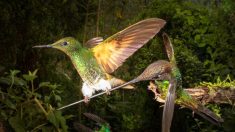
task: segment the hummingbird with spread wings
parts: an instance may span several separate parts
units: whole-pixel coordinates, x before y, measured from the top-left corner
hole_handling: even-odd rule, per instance
[[[118,79],[110,75],[113,72],[125,62],[125,60],[133,54],[140,48],[156,35],[165,24],[166,23],[164,20],[157,18],[148,18],[150,19],[143,20],[135,24],[130,26],[123,30],[115,34],[103,41],[102,37],[98,37],[88,40],[87,43],[83,45],[74,38],[72,37],[66,37],[61,39],[57,41],[52,44],[46,45],[38,45],[33,48],[52,48],[57,49],[63,52],[68,55],[72,62],[75,68],[83,81],[82,90],[83,95],[85,99],[85,103],[89,101],[89,97],[91,97],[95,92],[100,90],[110,92],[108,91],[112,88],[125,82],[120,79]]]

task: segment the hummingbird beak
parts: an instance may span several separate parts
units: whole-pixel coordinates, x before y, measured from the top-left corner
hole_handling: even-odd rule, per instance
[[[33,46],[33,48],[52,48],[54,46],[50,45],[35,45],[37,46]]]

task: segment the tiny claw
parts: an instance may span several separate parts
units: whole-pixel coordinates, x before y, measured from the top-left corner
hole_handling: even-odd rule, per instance
[[[84,101],[87,105],[89,103],[90,99],[88,96],[84,96]]]
[[[105,89],[107,90],[105,91],[107,95],[110,95],[111,93],[109,89]]]

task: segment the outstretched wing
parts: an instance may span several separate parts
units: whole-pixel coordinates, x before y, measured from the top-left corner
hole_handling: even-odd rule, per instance
[[[175,64],[176,62],[175,63],[174,51],[173,47],[168,35],[165,33],[163,33],[163,37],[164,45],[166,49],[167,55],[170,61],[171,62]]]
[[[132,25],[121,31],[108,38],[104,41],[92,49],[94,53],[94,55],[98,62],[103,68],[107,73],[111,73],[116,70],[119,66],[121,66],[123,62],[137,50],[145,44],[152,38],[156,35],[165,24],[166,23],[164,20],[156,18],[151,18],[139,22],[133,25]]]

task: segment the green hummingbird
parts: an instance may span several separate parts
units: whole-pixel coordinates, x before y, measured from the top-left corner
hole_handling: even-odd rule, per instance
[[[165,89],[160,89],[162,98],[165,98],[165,103],[163,111],[162,124],[162,131],[165,132],[169,132],[173,116],[175,100],[176,97],[177,99],[176,103],[181,104],[181,105],[191,109],[201,116],[210,121],[213,123],[218,124],[218,122],[222,122],[223,120],[208,109],[204,107],[201,103],[192,98],[188,93],[183,90],[182,85],[182,81],[180,72],[177,66],[176,61],[174,55],[174,50],[171,42],[167,34],[163,32],[163,39],[169,61],[159,60],[158,62],[160,63],[158,67],[155,69],[157,73],[161,73],[155,80],[156,84],[159,80],[162,80],[164,85],[165,81],[169,83]],[[162,69],[160,71],[158,70],[156,69]],[[159,94],[155,95],[159,97]],[[159,72],[162,71],[164,72]]]
[[[157,18],[148,18],[150,19],[143,20],[135,24],[130,26],[123,30],[115,34],[103,41],[102,37],[99,37],[88,40],[85,46],[78,42],[75,38],[71,37],[66,37],[61,39],[57,41],[52,44],[46,45],[42,45],[34,46],[34,48],[54,48],[59,50],[63,52],[68,55],[72,62],[75,68],[83,81],[82,92],[87,103],[89,99],[95,91],[99,91],[100,90],[109,92],[108,91],[112,88],[125,82],[121,80],[111,76],[110,74],[116,70],[120,66],[124,63],[126,59],[145,44],[152,38],[156,35],[165,24],[166,23],[164,20]]]

